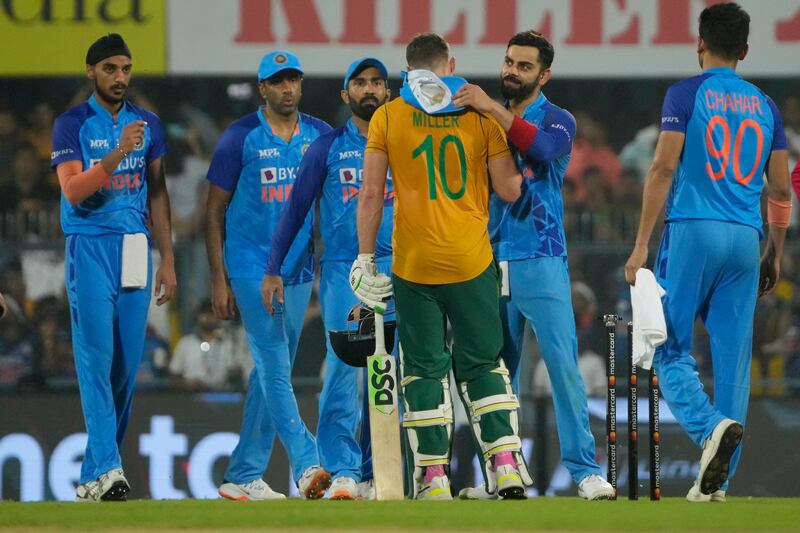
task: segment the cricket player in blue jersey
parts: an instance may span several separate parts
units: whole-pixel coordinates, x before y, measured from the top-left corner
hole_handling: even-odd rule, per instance
[[[309,298],[314,274],[312,213],[305,219],[281,272],[287,286],[285,302],[272,314],[267,313],[260,295],[260,286],[270,252],[270,244],[283,207],[290,197],[302,156],[314,140],[331,129],[325,122],[297,111],[301,96],[303,70],[298,59],[293,53],[278,50],[264,56],[258,70],[258,89],[266,104],[232,124],[223,134],[214,152],[208,173],[210,184],[207,206],[207,227],[206,242],[212,280],[212,305],[217,318],[232,319],[238,306],[248,338],[255,365],[250,378],[239,442],[232,454],[219,495],[236,500],[280,499],[286,496],[272,490],[261,478],[268,464],[276,432],[288,454],[294,479],[304,498],[319,499],[330,484],[330,475],[320,467],[316,441],[301,419],[291,382],[291,372]]]
[[[676,419],[702,451],[698,476],[686,497],[693,502],[724,501],[729,478],[735,474],[749,399],[753,315],[758,294],[772,289],[777,281],[791,210],[787,144],[779,112],[772,99],[736,73],[736,66],[748,53],[749,15],[736,4],[726,3],[704,8],[699,18],[698,58],[703,73],[672,85],[667,91],[662,110],[661,131],[651,168],[646,176],[640,225],[632,253],[625,266],[626,281],[634,285],[636,271],[647,262],[649,238],[666,200],[666,223],[653,271],[666,292],[663,303],[668,339],[657,351],[653,363],[658,372],[661,391]],[[714,400],[704,391],[691,350],[693,327],[698,316],[703,320],[711,341]],[[769,239],[760,259],[759,240],[764,237],[760,203],[766,169],[767,183]]]
[[[357,198],[362,180],[363,152],[370,120],[374,111],[388,99],[387,69],[379,59],[368,57],[354,61],[346,72],[341,98],[351,108],[352,116],[345,125],[322,136],[312,144],[303,159],[292,195],[275,232],[266,275],[262,287],[265,303],[272,310],[273,294],[279,306],[284,300],[283,280],[279,274],[286,264],[291,245],[313,207],[315,199],[319,198],[320,226],[324,249],[321,259],[320,294],[325,330],[345,330],[347,314],[358,302],[348,283],[350,268],[358,253],[356,218]],[[354,437],[361,415],[361,408],[358,396],[358,369],[348,366],[337,357],[328,338],[324,383],[319,405],[318,445],[323,467],[332,473],[333,480],[329,493],[330,499],[354,499],[369,492],[367,480],[371,478],[371,461]],[[385,215],[380,230],[375,260],[379,270],[387,274],[390,270],[393,209],[392,181],[388,181],[384,202]],[[369,442],[369,430],[362,425],[362,444],[365,449]]]
[[[136,374],[143,352],[151,286],[161,306],[172,298],[176,287],[170,223],[170,211],[162,158],[166,152],[165,135],[158,116],[125,100],[132,69],[131,53],[120,34],[110,34],[95,41],[88,49],[86,60],[87,77],[95,83],[91,98],[56,118],[53,130],[51,165],[56,169],[61,187],[61,225],[66,238],[66,288],[71,311],[73,349],[88,439],[77,489],[77,501],[124,501],[130,489],[122,468],[120,452],[131,409]],[[152,281],[148,219],[161,254],[161,265]]]
[[[550,42],[538,32],[524,31],[512,37],[508,44],[501,73],[501,91],[506,100],[505,106],[493,100],[477,85],[467,85],[456,93],[454,103],[492,114],[505,130],[523,175],[522,196],[510,205],[495,195],[491,197],[489,226],[494,252],[504,274],[500,305],[504,331],[503,359],[511,374],[515,393],[519,391],[520,360],[525,322],[530,321],[540,347],[553,388],[553,400],[562,460],[579,489],[579,495],[590,500],[607,499],[613,495],[613,488],[602,476],[595,458],[595,443],[589,425],[587,399],[577,362],[577,340],[572,303],[563,220],[562,184],[571,154],[576,125],[573,116],[547,99],[541,89],[550,79],[554,50]],[[460,496],[467,499],[492,497],[482,487],[463,489]]]

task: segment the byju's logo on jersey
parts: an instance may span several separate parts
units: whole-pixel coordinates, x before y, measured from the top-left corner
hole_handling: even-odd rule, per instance
[[[271,148],[267,149],[259,149],[258,151],[260,159],[276,157],[280,157],[280,152],[278,148]]]
[[[339,171],[340,179],[340,183],[345,184],[349,184],[353,185],[357,183],[357,170],[354,168],[341,168]]]
[[[261,178],[261,184],[272,184],[276,183],[278,179],[276,167],[270,167],[266,168],[262,168],[260,172]]]
[[[110,147],[109,143],[107,139],[89,139],[90,149],[109,149]]]

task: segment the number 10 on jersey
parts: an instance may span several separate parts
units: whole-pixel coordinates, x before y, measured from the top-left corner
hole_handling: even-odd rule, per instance
[[[466,190],[467,171],[466,156],[462,142],[457,136],[447,135],[441,141],[438,148],[438,167],[439,179],[444,195],[453,200],[457,200],[463,196]],[[427,135],[424,140],[411,154],[414,159],[424,154],[429,188],[429,197],[432,201],[437,199],[436,169],[434,158],[434,143],[432,135]],[[453,191],[450,187],[447,180],[447,168],[446,159],[448,144],[454,145],[459,160],[460,180],[460,189]]]

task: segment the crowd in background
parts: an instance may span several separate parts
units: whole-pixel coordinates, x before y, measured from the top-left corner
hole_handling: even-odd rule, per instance
[[[11,310],[0,324],[0,390],[76,387],[69,318],[63,282],[63,238],[59,224],[60,191],[56,175],[49,167],[52,124],[57,114],[89,95],[84,87],[64,98],[22,102],[0,101],[0,288]],[[244,389],[253,366],[241,324],[216,321],[208,303],[208,277],[203,239],[207,167],[218,136],[236,116],[252,109],[256,96],[248,83],[225,83],[227,99],[192,103],[191,93],[176,99],[170,87],[131,93],[131,99],[161,115],[167,131],[169,152],[165,159],[171,203],[179,297],[167,310],[152,306],[144,356],[137,380],[144,387],[223,391]],[[572,107],[578,127],[563,192],[581,370],[590,395],[605,395],[605,331],[597,315],[614,312],[630,318],[629,295],[621,270],[636,231],[644,180],[659,132],[657,111],[642,114],[640,122],[628,120],[628,136],[613,144],[608,137],[622,138],[615,124],[589,110]],[[753,347],[753,395],[800,394],[800,276],[792,262],[800,253],[792,238],[790,234],[781,281],[773,293],[758,300]],[[313,298],[306,323],[310,340],[301,344],[294,375],[318,380],[324,351],[319,310]],[[781,103],[792,167],[800,154],[800,98],[789,96]],[[700,327],[692,349],[702,375],[711,375],[709,341]],[[533,358],[527,388],[535,394],[547,395],[549,385],[542,365]],[[347,109],[330,105],[323,113],[310,111],[338,126],[344,119]],[[529,351],[536,353],[535,342],[528,342]]]

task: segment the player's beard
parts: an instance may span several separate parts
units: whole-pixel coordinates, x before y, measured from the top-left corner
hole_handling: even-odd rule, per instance
[[[111,86],[109,92],[102,89],[99,84],[95,82],[95,92],[104,101],[112,105],[116,105],[124,101],[127,90],[127,86],[123,84],[115,84]],[[117,94],[110,92],[117,88],[122,89],[121,93]]]
[[[523,83],[520,79],[514,76],[506,76],[501,79],[501,93],[504,99],[508,100],[521,101],[529,97],[539,86],[537,81],[527,84]],[[509,85],[508,81],[513,81]],[[513,83],[515,80],[517,84]]]
[[[369,95],[364,97],[359,101],[351,98],[349,105],[353,114],[365,121],[370,121],[374,113],[382,103],[377,97]]]

